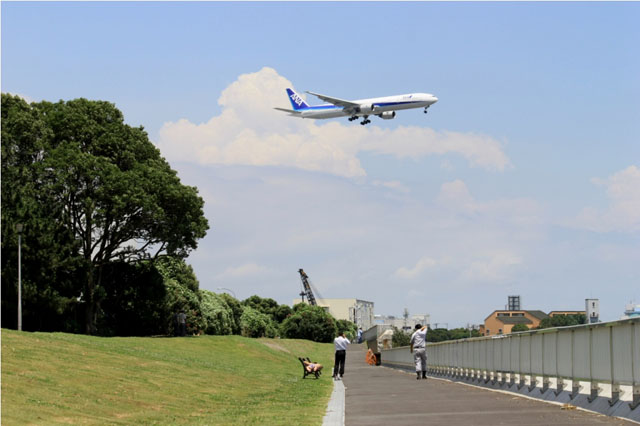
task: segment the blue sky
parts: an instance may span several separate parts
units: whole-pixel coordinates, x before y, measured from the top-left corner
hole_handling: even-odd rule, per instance
[[[363,3],[126,3],[2,3],[2,91],[18,94],[32,101],[85,98],[113,101],[132,125],[142,125],[185,183],[199,187],[212,228],[189,259],[204,289],[231,288],[241,299],[256,293],[289,304],[299,291],[298,268],[303,267],[324,297],[355,297],[376,302],[376,313],[400,315],[406,306],[411,313],[430,313],[433,321],[454,326],[480,322],[492,311],[503,307],[508,294],[521,294],[525,309],[583,309],[585,297],[600,298],[603,318],[617,319],[628,301],[640,302],[640,61],[637,49],[640,42],[639,3]],[[289,86],[349,99],[413,92],[431,92],[440,98],[427,115],[418,110],[401,112],[393,121],[374,120],[367,128],[344,120],[310,122],[287,117],[270,108],[289,106],[283,88]]]

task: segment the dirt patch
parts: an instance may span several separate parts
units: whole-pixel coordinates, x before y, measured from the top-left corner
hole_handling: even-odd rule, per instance
[[[291,353],[289,350],[281,346],[277,343],[272,341],[263,341],[262,343],[266,346],[272,349],[280,351],[287,353]]]

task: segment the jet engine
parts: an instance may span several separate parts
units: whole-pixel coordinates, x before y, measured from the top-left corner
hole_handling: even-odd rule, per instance
[[[394,111],[385,111],[387,112],[383,112],[377,116],[385,120],[389,120],[395,118],[396,114],[396,112]]]
[[[368,104],[370,105],[360,105],[359,108],[359,113],[367,115],[373,112],[375,107],[374,106],[373,104]]]

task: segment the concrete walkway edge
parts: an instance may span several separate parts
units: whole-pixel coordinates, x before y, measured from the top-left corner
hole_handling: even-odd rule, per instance
[[[343,383],[341,380],[337,380],[333,382],[334,384],[333,389],[327,408],[326,413],[323,419],[323,426],[344,426],[345,414],[345,388]]]

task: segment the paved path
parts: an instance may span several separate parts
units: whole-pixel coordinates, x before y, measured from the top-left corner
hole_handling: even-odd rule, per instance
[[[384,367],[374,367],[365,363],[365,345],[351,345],[347,354],[344,382],[345,390],[345,422],[346,426],[361,425],[373,426],[380,425],[443,425],[449,426],[462,425],[515,425],[519,426],[568,425],[630,425],[634,423],[597,414],[575,410],[562,410],[561,406],[447,381],[433,378],[425,380],[416,380],[415,374]]]

